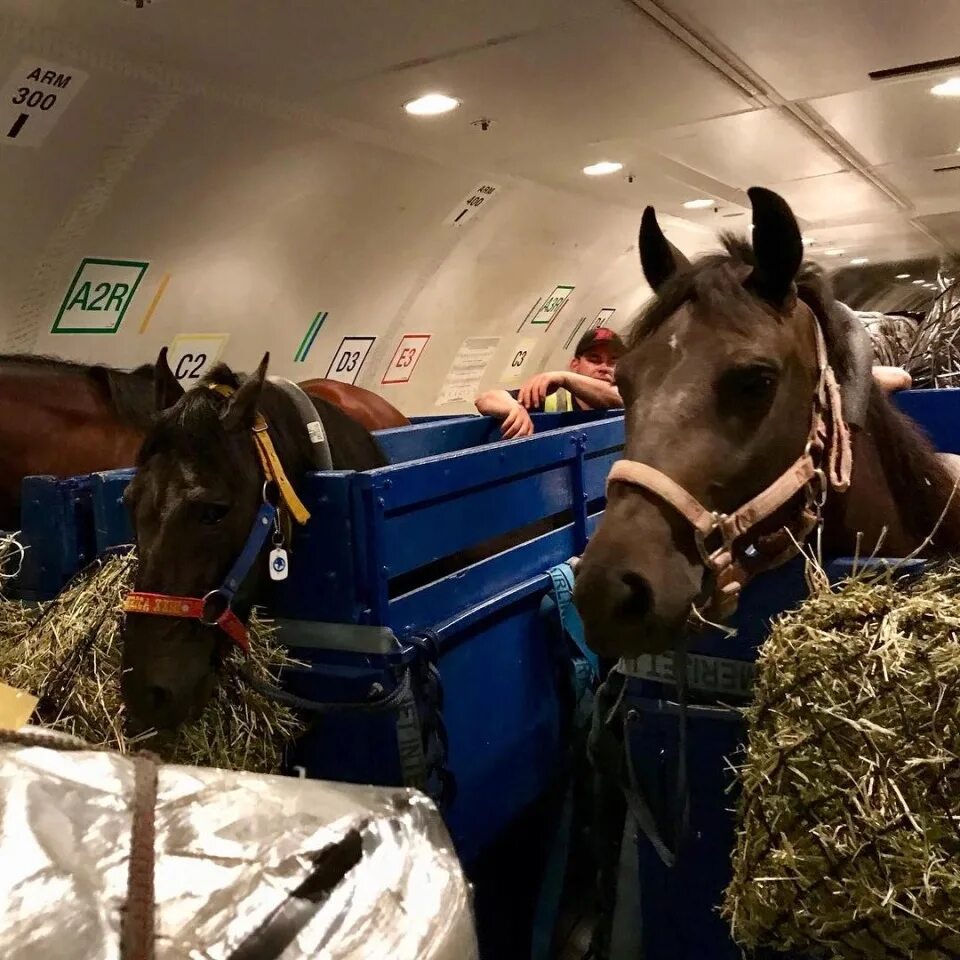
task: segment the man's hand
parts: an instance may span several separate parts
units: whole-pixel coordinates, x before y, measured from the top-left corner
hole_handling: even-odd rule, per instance
[[[872,369],[873,379],[883,392],[888,394],[912,388],[912,378],[905,368],[875,365]]]
[[[534,431],[532,420],[527,412],[510,394],[503,390],[497,389],[483,393],[475,399],[475,405],[481,414],[494,417],[501,420],[501,434],[504,439],[510,439],[532,435]]]
[[[524,407],[517,403],[500,425],[502,438],[506,440],[521,437],[531,436],[534,432],[533,422],[528,412]]]
[[[566,371],[551,371],[535,375],[523,384],[519,389],[517,399],[520,404],[528,410],[541,408],[547,395],[553,392],[558,388],[565,386],[567,375]]]

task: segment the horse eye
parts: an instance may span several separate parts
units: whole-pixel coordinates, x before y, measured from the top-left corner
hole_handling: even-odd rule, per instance
[[[747,400],[761,400],[769,397],[777,384],[779,372],[776,368],[766,364],[755,364],[747,366],[739,367],[727,372],[722,379],[721,388],[724,392],[728,392]]]
[[[199,505],[199,522],[204,525],[217,525],[226,517],[230,510],[230,505],[221,503],[205,503]]]

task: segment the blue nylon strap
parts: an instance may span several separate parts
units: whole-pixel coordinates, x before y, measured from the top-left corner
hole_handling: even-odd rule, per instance
[[[264,501],[258,512],[243,549],[217,592],[231,602],[251,569],[273,528],[277,514],[276,506]]]
[[[553,597],[558,609],[561,623],[566,633],[573,641],[589,665],[593,678],[599,676],[599,664],[598,657],[586,644],[582,621],[572,601],[574,575],[572,567],[566,562],[552,568],[549,572],[553,585]]]
[[[575,698],[572,728],[587,729],[593,708],[592,691],[596,685],[599,670],[598,657],[586,644],[582,622],[572,602],[574,575],[570,564],[564,563],[549,570],[553,588],[551,594],[543,598],[541,614],[549,617],[555,609],[559,619],[562,634],[566,634],[576,646],[579,657],[568,646],[570,672]],[[567,787],[540,888],[534,914],[530,960],[548,960],[553,954],[554,938],[567,870],[574,813],[573,786],[571,782]]]

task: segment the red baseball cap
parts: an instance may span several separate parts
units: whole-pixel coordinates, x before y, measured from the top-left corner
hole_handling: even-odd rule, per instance
[[[610,328],[601,326],[587,331],[578,342],[574,356],[579,357],[595,347],[603,347],[609,350],[615,358],[619,358],[626,350],[624,343],[618,334]]]

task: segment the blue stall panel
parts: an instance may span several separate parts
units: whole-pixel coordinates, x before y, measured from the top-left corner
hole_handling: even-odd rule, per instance
[[[50,477],[29,477],[23,480],[20,541],[25,549],[23,563],[13,593],[21,599],[34,601],[50,599],[84,566],[99,553],[94,539],[89,477],[78,477],[61,480]]]
[[[905,413],[921,424],[939,451],[947,453],[960,453],[960,388],[952,389],[924,390],[905,391],[894,396],[895,403]]]

